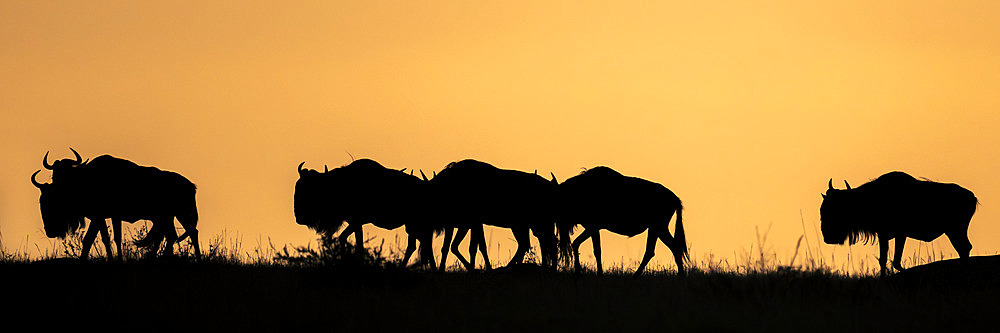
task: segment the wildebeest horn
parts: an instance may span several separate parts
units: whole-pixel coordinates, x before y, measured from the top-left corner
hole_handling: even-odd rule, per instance
[[[79,164],[80,164],[84,161],[83,160],[79,153],[72,148],[70,146],[70,150],[74,153],[76,159],[76,163]]]
[[[428,181],[428,179],[421,169],[420,172],[422,177],[424,181]]]
[[[49,153],[47,151],[43,158],[43,165],[45,169],[52,170],[52,165],[50,165],[47,161],[47,157]]]
[[[328,166],[326,165],[324,165],[324,173],[328,172],[329,170],[328,171]]]
[[[43,187],[43,184],[38,183],[36,179],[35,180],[36,175],[42,170],[37,170],[36,172],[32,174],[31,179],[32,184],[36,187],[40,189]]]
[[[833,186],[832,185],[832,178],[831,178],[828,183],[829,190],[834,190]]]
[[[301,172],[302,174],[303,170],[302,168],[305,163],[304,161],[298,165],[297,170],[300,174]]]
[[[405,173],[405,170],[408,168],[403,167],[405,168],[403,168],[399,171]]]
[[[848,190],[852,189],[848,182],[845,179],[844,181],[846,186]]]
[[[413,176],[414,174],[414,170],[411,169],[410,171],[410,175]]]
[[[436,171],[432,171],[432,178],[436,177]]]
[[[550,172],[552,179],[551,181],[554,183],[557,183],[556,176],[555,177],[554,173]]]

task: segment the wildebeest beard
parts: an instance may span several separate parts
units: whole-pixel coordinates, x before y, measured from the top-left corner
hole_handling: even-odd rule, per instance
[[[35,179],[40,170],[32,174],[31,181],[41,192],[39,199],[40,209],[43,221],[43,224],[47,237],[53,238],[54,237],[63,238],[69,233],[77,231],[84,226],[83,216],[75,215],[77,202],[73,199],[76,193],[72,191],[73,187],[63,185],[45,184],[40,183]]]
[[[347,216],[336,215],[330,201],[333,194],[331,189],[327,187],[330,179],[314,170],[300,170],[300,179],[296,182],[294,196],[294,213],[298,224],[305,225],[318,233],[325,234],[334,234],[342,228]]]
[[[71,200],[72,196],[68,195],[65,190],[48,184],[46,189],[43,189],[39,200],[44,227],[47,237],[64,238],[69,234],[77,231],[85,226],[85,222],[82,216],[77,216],[69,213],[77,209],[69,208],[76,200]]]
[[[850,246],[860,242],[867,244],[876,241],[877,237],[876,229],[877,227],[866,213],[867,209],[863,207],[868,201],[863,199],[865,193],[858,193],[851,190],[832,190],[827,193],[821,208],[821,227],[825,242],[829,244],[842,244],[846,241]]]

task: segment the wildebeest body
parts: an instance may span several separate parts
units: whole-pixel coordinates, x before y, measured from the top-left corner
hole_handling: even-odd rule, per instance
[[[349,225],[338,237],[344,242],[351,234],[355,234],[355,245],[359,250],[363,249],[363,224],[372,224],[377,227],[390,230],[405,226],[408,234],[408,244],[404,262],[410,257],[418,239],[425,248],[421,255],[421,260],[433,266],[433,254],[429,251],[434,232],[441,230],[428,219],[425,205],[430,199],[425,181],[397,170],[389,169],[370,159],[361,159],[342,167],[322,172],[302,168],[301,163],[298,170],[300,177],[295,186],[294,209],[297,223],[311,228],[321,233],[334,233],[340,230],[345,222]]]
[[[448,226],[458,227],[458,232],[452,241],[449,227],[445,236],[445,246],[442,250],[442,265],[451,243],[451,250],[466,267],[471,269],[474,265],[477,248],[483,253],[486,266],[490,267],[483,231],[483,224],[511,229],[518,245],[510,264],[522,262],[527,251],[530,247],[529,230],[539,239],[543,265],[554,265],[557,254],[555,234],[554,195],[556,184],[536,174],[513,170],[501,169],[484,162],[468,159],[451,163],[430,181],[436,198],[434,206],[436,219]],[[470,260],[466,261],[459,251],[458,246],[465,234],[471,230],[473,235],[470,244]]]
[[[820,209],[824,241],[831,244],[852,243],[877,239],[880,244],[880,260],[884,272],[889,239],[896,239],[896,254],[893,266],[901,270],[900,258],[906,237],[924,241],[932,241],[946,234],[961,258],[967,258],[972,247],[967,235],[968,227],[979,202],[972,192],[958,185],[917,179],[903,172],[896,171],[888,173],[854,189],[837,190],[833,188],[831,179]]]
[[[588,238],[592,238],[599,273],[602,269],[600,254],[600,230],[604,229],[619,234],[631,237],[649,231],[645,256],[635,274],[641,274],[654,253],[655,242],[658,238],[673,252],[679,272],[684,273],[684,261],[687,257],[687,250],[683,227],[681,200],[671,191],[662,185],[639,178],[625,176],[607,167],[595,167],[566,180],[558,187],[560,236],[564,253],[569,245],[569,232],[573,225],[581,225],[584,230],[572,243],[576,269],[580,270],[579,255],[579,246]],[[674,236],[669,234],[668,224],[675,213],[677,214]]]
[[[84,240],[84,252],[81,256],[86,257],[98,229],[103,235],[108,246],[105,220],[109,218],[113,220],[120,258],[121,252],[121,221],[134,222],[141,220],[153,221],[153,227],[144,241],[154,241],[157,246],[164,236],[168,245],[166,251],[172,252],[172,244],[177,238],[173,226],[175,216],[186,230],[180,239],[190,236],[196,255],[200,255],[196,228],[198,217],[195,197],[196,191],[195,185],[179,174],[150,167],[141,166],[129,161],[105,154],[85,163],[67,164],[54,163],[57,167],[53,168],[53,182],[49,184],[36,184],[42,191],[40,202],[48,237],[63,237],[67,232],[76,230],[84,224],[72,222],[86,217],[92,221]]]

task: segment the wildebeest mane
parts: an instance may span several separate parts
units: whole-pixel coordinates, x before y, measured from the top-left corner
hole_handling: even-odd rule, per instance
[[[597,166],[597,167],[586,169],[586,168],[578,175],[595,176],[607,176],[624,177],[622,174],[608,167],[604,166]]]
[[[495,170],[499,170],[498,168],[488,163],[487,163],[472,159],[466,159],[461,161],[453,162],[449,163],[442,171],[443,174],[446,170],[451,170],[459,168],[470,169],[480,169]]]

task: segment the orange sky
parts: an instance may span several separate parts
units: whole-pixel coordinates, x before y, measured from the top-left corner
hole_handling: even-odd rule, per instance
[[[673,190],[685,202],[685,226],[695,256],[710,253],[733,260],[755,241],[754,226],[772,227],[768,242],[786,258],[802,232],[801,211],[808,229],[818,226],[818,208],[829,177],[858,185],[892,169],[961,185],[975,192],[982,204],[969,230],[975,254],[993,254],[1000,248],[1000,227],[994,194],[1000,190],[1000,160],[992,150],[1000,141],[1000,4],[990,1],[830,1],[826,2],[776,1],[752,5],[718,1],[631,4],[426,2],[241,2],[239,7],[203,2],[26,2],[0,1],[0,153],[0,228],[5,249],[46,247],[35,190],[28,179],[46,151],[65,158],[71,145],[88,158],[106,153],[181,173],[197,184],[203,243],[224,230],[243,237],[244,247],[254,247],[259,236],[277,243],[306,244],[315,234],[293,222],[292,190],[299,161],[313,167],[348,164],[348,153],[378,160],[388,167],[439,170],[454,159],[475,158],[506,168],[555,173],[561,181],[595,165],[608,165],[623,173],[659,182]],[[603,234],[605,265],[640,260],[645,237],[626,239]],[[509,259],[510,231],[493,230],[491,248],[504,247],[491,256],[500,263]],[[661,244],[655,263],[669,265],[671,257]],[[390,242],[397,233],[365,230]],[[935,242],[942,251],[954,252],[943,238]],[[828,246],[823,251],[846,253],[846,247]],[[916,251],[918,242],[908,242],[907,256]]]

